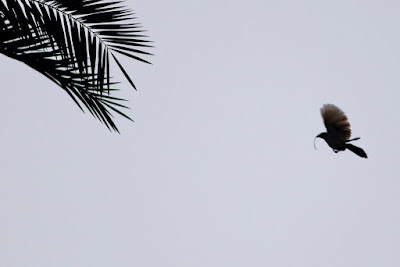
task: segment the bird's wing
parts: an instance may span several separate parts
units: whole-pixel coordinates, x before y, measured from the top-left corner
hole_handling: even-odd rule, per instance
[[[332,133],[340,136],[342,139],[347,140],[350,138],[351,134],[350,124],[344,112],[333,104],[325,104],[321,109],[321,114],[323,118],[325,126],[327,129],[328,133]]]

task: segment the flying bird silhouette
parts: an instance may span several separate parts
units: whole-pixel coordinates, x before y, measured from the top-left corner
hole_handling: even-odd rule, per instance
[[[314,140],[314,148],[315,146],[315,139],[319,137],[325,140],[328,145],[332,148],[335,153],[348,149],[359,156],[367,159],[367,155],[364,150],[358,147],[348,143],[360,139],[360,137],[349,139],[351,135],[350,123],[348,121],[347,117],[343,111],[336,106],[332,104],[325,104],[320,110],[327,132],[323,132],[316,136]]]

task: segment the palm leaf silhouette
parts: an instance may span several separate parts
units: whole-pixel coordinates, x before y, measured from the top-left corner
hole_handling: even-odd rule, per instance
[[[133,23],[133,13],[121,5],[121,1],[108,2],[100,0],[0,0],[0,53],[24,63],[46,76],[66,91],[83,112],[85,108],[111,130],[119,131],[114,122],[112,112],[123,116],[131,120],[121,109],[129,108],[122,103],[127,100],[112,96],[112,92],[119,90],[114,87],[117,82],[112,82],[110,74],[110,56],[114,60],[131,85],[136,89],[133,82],[121,64],[116,58],[115,53],[119,53],[137,60],[147,63],[140,55],[152,55],[142,50],[151,46],[138,23]]]

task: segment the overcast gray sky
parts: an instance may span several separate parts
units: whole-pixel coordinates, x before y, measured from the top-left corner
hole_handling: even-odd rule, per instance
[[[138,87],[136,93],[115,66],[114,75],[123,82],[121,95],[129,98],[134,124],[123,118],[116,119],[122,134],[110,133],[107,128],[88,114],[83,114],[63,90],[22,63],[0,56],[0,78],[2,82],[0,148],[0,267],[87,266],[193,267],[233,266],[375,266],[400,267],[400,200],[399,127],[400,67],[400,2],[367,0],[311,1],[280,0],[274,1],[182,1],[129,1],[125,4],[134,10],[154,44],[152,66],[118,56]],[[321,138],[317,140],[317,152],[313,147],[313,138],[325,129],[318,109],[325,103],[333,103],[345,111],[352,125],[353,137],[362,136],[355,144],[365,149],[369,158],[363,159],[348,151],[334,154]]]

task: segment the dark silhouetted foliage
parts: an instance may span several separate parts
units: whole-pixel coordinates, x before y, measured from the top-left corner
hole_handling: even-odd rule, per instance
[[[151,55],[142,50],[151,47],[139,24],[134,23],[133,13],[121,5],[122,1],[84,0],[0,0],[0,53],[24,63],[43,74],[65,90],[80,108],[86,107],[90,113],[104,123],[110,129],[119,132],[113,120],[112,111],[132,120],[120,110],[128,107],[123,104],[124,99],[113,97],[112,92],[116,91],[115,85],[118,82],[112,82],[110,75],[110,56],[114,60],[132,86],[136,89],[131,79],[114,54],[119,53],[137,60],[147,63],[140,55]]]

